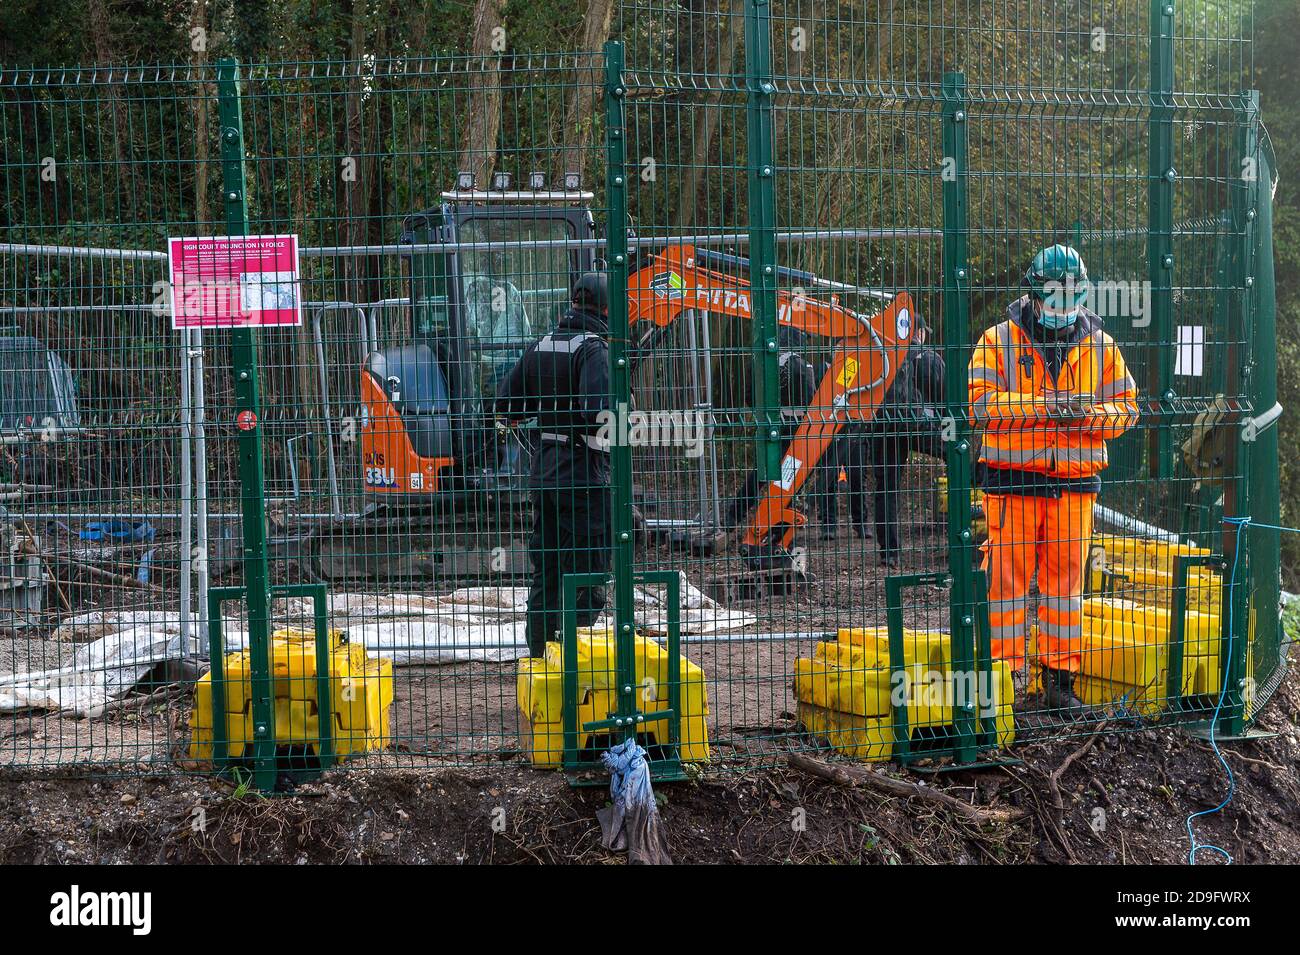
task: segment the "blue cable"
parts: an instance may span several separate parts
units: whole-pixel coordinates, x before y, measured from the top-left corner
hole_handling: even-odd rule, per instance
[[[1229,805],[1235,794],[1235,778],[1218,745],[1215,733],[1220,712],[1227,694],[1228,687],[1225,679],[1210,726],[1209,741],[1213,751],[1227,774],[1229,783],[1228,793],[1218,806],[1189,815],[1185,821],[1191,846],[1188,858],[1189,864],[1195,865],[1196,853],[1202,849],[1219,853],[1232,865],[1233,859],[1228,852],[1215,845],[1197,843],[1191,821],[1198,817],[1217,813]],[[1230,596],[1236,584],[1242,532],[1249,526],[1282,532],[1300,533],[1300,528],[1255,522],[1248,517],[1223,517],[1223,522],[1236,527],[1233,562],[1231,572],[1229,590]],[[1231,659],[1235,631],[1233,620],[1235,601],[1228,599],[1228,616],[1229,635],[1227,657]]]
[[[1228,791],[1222,801],[1212,809],[1202,810],[1188,815],[1185,821],[1189,842],[1188,865],[1196,865],[1197,852],[1203,850],[1219,853],[1230,865],[1234,862],[1232,855],[1217,845],[1198,842],[1193,827],[1193,820],[1198,817],[1212,815],[1220,812],[1230,804],[1235,795],[1235,776],[1217,744],[1216,733],[1219,716],[1228,691],[1226,673],[1210,724],[1208,742],[1227,775],[1228,781]],[[1252,522],[1248,517],[1224,517],[1223,522],[1236,527],[1234,555],[1226,601],[1228,605],[1228,642],[1226,658],[1230,661],[1232,657],[1235,632],[1233,617],[1235,602],[1233,598],[1241,549],[1240,545],[1242,532]]]

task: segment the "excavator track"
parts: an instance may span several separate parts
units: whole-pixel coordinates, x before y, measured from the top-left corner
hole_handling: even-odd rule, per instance
[[[331,584],[347,583],[370,587],[422,583],[455,585],[515,583],[528,578],[531,572],[527,552],[527,540],[531,527],[531,508],[526,500],[493,509],[455,515],[385,509],[330,524],[318,524],[302,533],[302,563],[306,575]]]

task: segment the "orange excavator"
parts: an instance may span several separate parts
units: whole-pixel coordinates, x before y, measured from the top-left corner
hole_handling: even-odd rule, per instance
[[[864,422],[873,418],[910,346],[915,312],[907,292],[896,294],[883,311],[867,317],[842,306],[835,299],[825,302],[803,295],[778,290],[778,324],[837,341],[833,357],[796,432],[782,458],[779,478],[769,483],[742,540],[742,553],[753,567],[787,562],[795,533],[807,520],[791,503],[839,431],[850,421]],[[750,284],[738,277],[701,266],[696,249],[687,245],[671,245],[628,277],[628,323],[649,322],[664,328],[687,310],[753,319]]]
[[[407,217],[402,240],[409,243],[411,338],[404,344],[370,350],[361,369],[359,430],[366,527],[319,539],[318,575],[329,580],[365,567],[367,575],[481,577],[521,575],[524,549],[501,544],[526,527],[528,461],[521,435],[498,431],[489,411],[497,383],[526,347],[549,328],[547,318],[559,313],[578,274],[596,267],[591,193],[566,190],[448,192],[441,207]],[[837,433],[849,422],[872,419],[908,350],[915,315],[909,294],[897,293],[877,315],[859,314],[837,301],[778,291],[778,323],[836,341],[833,359],[782,459],[780,475],[762,492],[741,547],[756,568],[788,560],[795,532],[806,520],[791,504]],[[745,273],[744,259],[672,242],[639,256],[628,282],[629,330],[666,328],[687,311],[752,319],[752,296],[747,281],[722,269]],[[796,284],[813,284],[815,277],[783,271]]]

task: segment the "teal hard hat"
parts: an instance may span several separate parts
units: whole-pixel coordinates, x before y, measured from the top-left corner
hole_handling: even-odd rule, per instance
[[[1024,283],[1029,289],[1032,296],[1042,302],[1046,311],[1064,314],[1074,313],[1087,302],[1089,287],[1087,271],[1081,255],[1074,248],[1061,244],[1056,244],[1040,251],[1034,258],[1024,278]]]

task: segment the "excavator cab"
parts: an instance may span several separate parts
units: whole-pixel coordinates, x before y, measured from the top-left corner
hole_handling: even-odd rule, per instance
[[[404,257],[410,288],[410,341],[370,353],[362,371],[363,417],[361,433],[365,492],[373,500],[420,502],[445,492],[488,493],[522,491],[526,486],[530,458],[519,433],[498,431],[490,411],[497,387],[528,345],[553,327],[567,305],[576,277],[595,266],[594,220],[589,207],[593,197],[568,176],[564,189],[546,189],[543,176],[533,173],[527,189],[512,189],[508,175],[496,174],[490,189],[475,189],[463,173],[456,189],[444,192],[440,206],[405,217],[400,241],[411,249]]]
[[[369,354],[362,373],[362,447],[365,489],[373,504],[411,504],[432,509],[442,500],[493,501],[497,515],[510,511],[499,504],[524,502],[530,457],[519,429],[497,429],[490,409],[499,383],[530,343],[554,327],[580,274],[596,267],[592,195],[578,189],[546,190],[539,174],[530,175],[530,190],[511,190],[508,177],[498,173],[490,190],[476,189],[466,173],[438,208],[406,217],[402,237],[410,284],[410,341]],[[780,269],[780,278],[829,293],[829,297],[777,290],[778,325],[836,341],[835,350],[780,461],[778,475],[762,492],[740,549],[752,567],[787,566],[796,530],[806,520],[792,503],[824,452],[847,421],[870,421],[910,348],[915,310],[909,295],[831,283],[812,274]],[[753,319],[752,292],[747,281],[748,259],[671,240],[656,252],[640,254],[628,279],[628,321],[649,330],[643,344],[686,311]],[[868,315],[841,305],[838,292],[868,295],[883,307]]]

